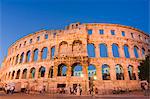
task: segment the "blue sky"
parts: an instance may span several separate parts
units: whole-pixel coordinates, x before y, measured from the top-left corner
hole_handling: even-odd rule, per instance
[[[7,50],[10,45],[17,40],[28,34],[32,33],[41,29],[62,29],[67,25],[73,22],[77,22],[86,23],[91,22],[114,23],[126,25],[135,27],[136,28],[140,29],[147,33],[149,33],[149,27],[148,29],[149,20],[149,16],[148,9],[150,3],[149,0],[0,0],[0,33],[0,64],[4,58],[7,54]]]

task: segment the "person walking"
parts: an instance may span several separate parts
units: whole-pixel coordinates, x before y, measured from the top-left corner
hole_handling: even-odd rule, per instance
[[[79,84],[80,96],[82,93],[82,88],[80,84]]]
[[[13,94],[15,89],[15,86],[11,86],[10,89],[10,93]]]

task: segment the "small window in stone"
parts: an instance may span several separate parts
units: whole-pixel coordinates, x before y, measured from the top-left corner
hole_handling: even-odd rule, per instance
[[[21,43],[19,46],[20,49],[21,45]]]
[[[89,31],[88,29],[88,34],[91,35],[92,33],[92,29],[90,29]]]
[[[32,39],[30,39],[30,45],[32,43]]]
[[[123,30],[122,32],[122,36],[125,36],[125,32]]]
[[[38,36],[37,39],[38,42],[40,40],[40,36]]]
[[[48,34],[45,34],[45,39],[48,39]]]
[[[131,37],[134,38],[133,32],[132,34],[131,32]]]
[[[141,41],[141,36],[139,34],[139,38]]]
[[[99,32],[99,34],[104,34],[104,30],[102,29],[100,29]]]
[[[26,40],[24,43],[24,47],[26,44]]]
[[[111,35],[115,35],[115,30],[111,30]]]

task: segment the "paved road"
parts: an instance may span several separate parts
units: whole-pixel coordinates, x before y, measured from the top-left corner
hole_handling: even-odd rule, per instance
[[[93,96],[77,96],[63,95],[54,95],[44,94],[46,95],[42,94],[28,94],[30,95],[21,93],[16,93],[12,95],[8,94],[8,95],[2,92],[0,92],[0,99],[149,99],[150,97],[146,96],[142,96],[130,95],[107,95],[95,96],[91,97]]]

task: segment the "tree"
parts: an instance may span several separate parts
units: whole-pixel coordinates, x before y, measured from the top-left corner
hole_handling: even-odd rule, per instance
[[[139,69],[140,70],[139,77],[141,80],[147,80],[150,84],[150,54],[149,54],[145,57],[145,61],[144,59],[140,64]]]

